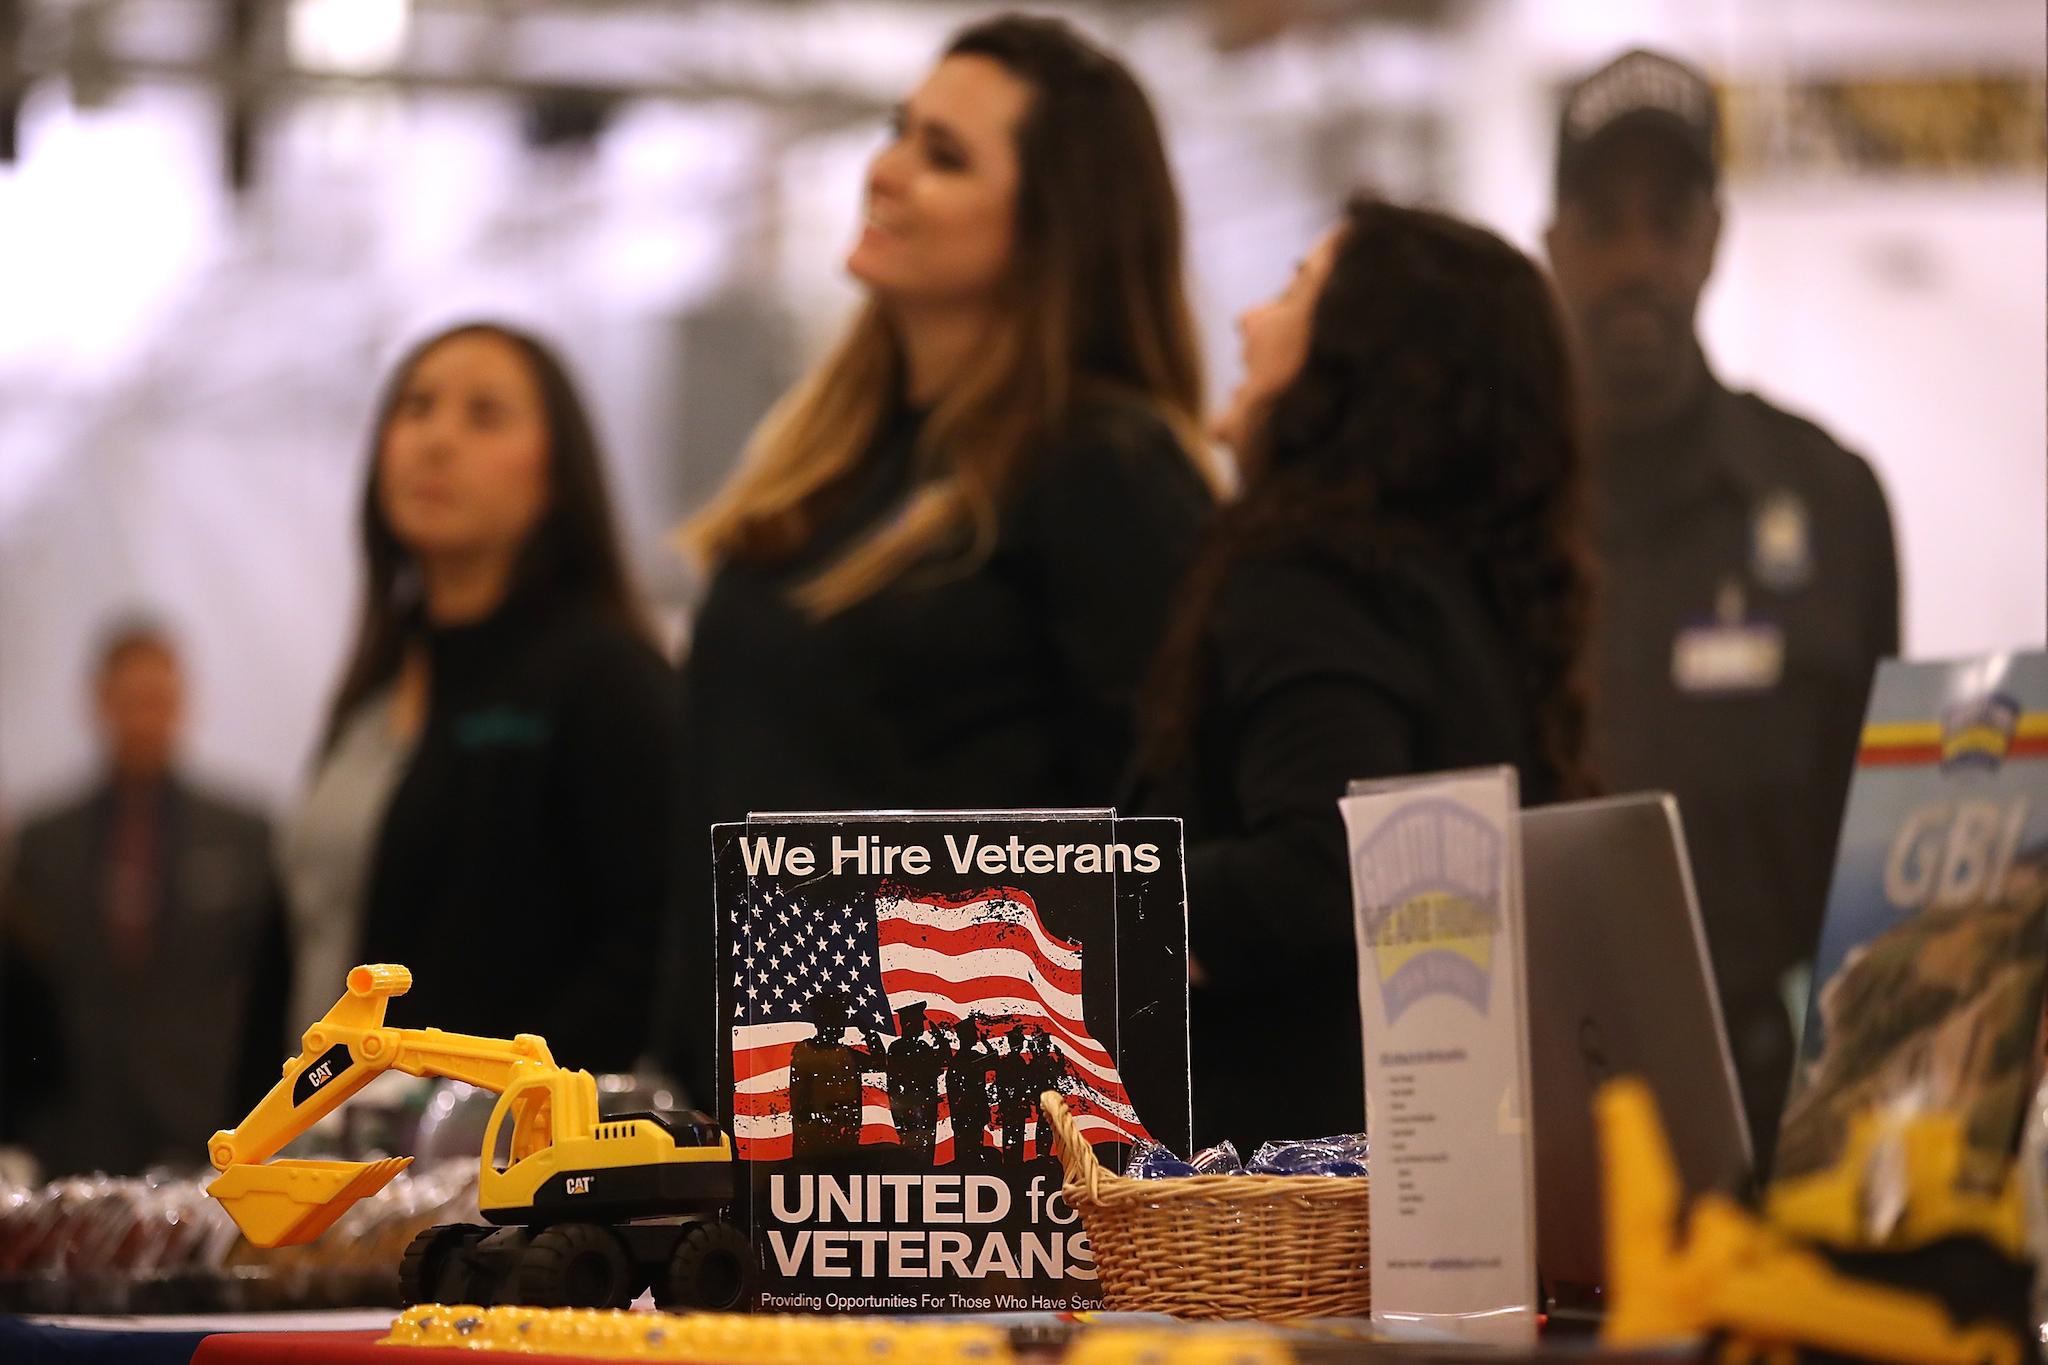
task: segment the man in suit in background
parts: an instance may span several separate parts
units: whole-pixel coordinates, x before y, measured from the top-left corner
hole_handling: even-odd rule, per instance
[[[184,714],[184,678],[174,642],[162,628],[138,622],[111,631],[102,648],[92,685],[103,767],[88,791],[22,824],[0,903],[12,978],[39,992],[47,1016],[5,1042],[8,1128],[29,1143],[48,1174],[92,1170],[131,1174],[161,1160],[191,1166],[203,1159],[206,1135],[235,1121],[277,1069],[285,968],[282,912],[272,871],[270,832],[261,815],[190,783],[176,768]]]

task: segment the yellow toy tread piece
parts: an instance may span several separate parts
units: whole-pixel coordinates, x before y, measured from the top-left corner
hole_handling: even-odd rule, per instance
[[[2023,1355],[2018,1337],[1996,1324],[1958,1329],[1935,1296],[1854,1280],[1725,1197],[1710,1195],[1695,1202],[1682,1239],[1677,1236],[1682,1188],[1650,1091],[1641,1081],[1626,1077],[1603,1085],[1595,1101],[1601,1144],[1610,1303],[1601,1338],[1609,1345],[1628,1347],[1681,1343],[1720,1334],[1730,1339],[1724,1359],[1775,1361],[1812,1348],[1875,1360],[1935,1365],[2019,1365]]]

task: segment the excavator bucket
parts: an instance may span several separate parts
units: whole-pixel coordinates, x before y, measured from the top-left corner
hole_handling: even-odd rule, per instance
[[[363,1163],[331,1161],[283,1160],[265,1164],[231,1163],[208,1187],[208,1193],[222,1204],[249,1242],[263,1249],[307,1243],[316,1239],[356,1202],[378,1192],[413,1160],[408,1156]]]

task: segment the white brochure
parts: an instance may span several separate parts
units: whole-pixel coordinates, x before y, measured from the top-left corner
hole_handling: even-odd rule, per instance
[[[1355,911],[1371,1157],[1371,1264],[1374,1320],[1389,1328],[1428,1327],[1487,1342],[1533,1343],[1537,1325],[1526,971],[1516,774],[1506,767],[1357,785],[1340,804],[1347,828]]]

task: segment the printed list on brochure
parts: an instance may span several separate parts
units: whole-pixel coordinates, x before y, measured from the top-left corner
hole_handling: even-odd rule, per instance
[[[1374,1155],[1386,1154],[1386,1167],[1393,1169],[1396,1217],[1411,1218],[1421,1214],[1427,1202],[1424,1190],[1418,1179],[1421,1168],[1448,1166],[1451,1154],[1435,1145],[1438,1117],[1418,1101],[1419,1067],[1467,1062],[1464,1048],[1382,1052],[1378,1058],[1386,1078],[1389,1111],[1383,1122],[1374,1124]],[[1435,1263],[1415,1262],[1415,1268]]]

